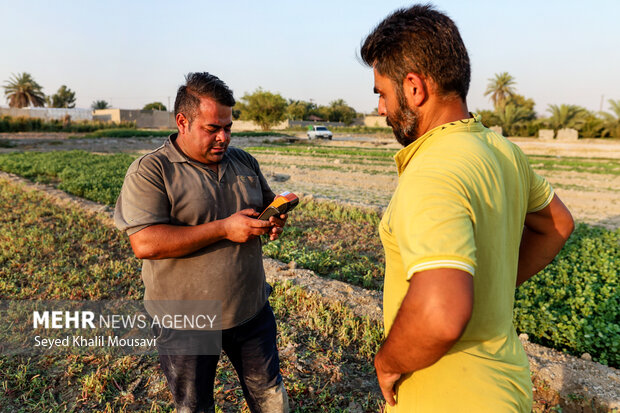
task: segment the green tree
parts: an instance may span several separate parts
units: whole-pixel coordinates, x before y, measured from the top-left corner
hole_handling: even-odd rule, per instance
[[[534,109],[535,105],[534,100],[530,98],[526,98],[522,95],[515,93],[511,94],[506,100],[506,104],[513,104],[516,106],[522,107],[526,109],[531,112],[532,118],[533,120],[536,116]]]
[[[251,120],[257,123],[264,130],[268,130],[273,126],[284,120],[286,116],[287,102],[280,94],[275,94],[258,88],[254,93],[250,94],[246,93],[238,104],[238,108],[241,112],[240,119],[247,120]]]
[[[317,105],[308,115],[308,116],[313,115],[325,120],[329,120],[331,113],[331,108],[327,106],[323,105]]]
[[[620,99],[617,100],[609,99],[608,102],[609,103],[613,113],[618,120],[620,121]]]
[[[103,100],[95,100],[91,105],[92,110],[108,109],[111,107],[107,101]]]
[[[588,111],[585,108],[575,105],[566,104],[558,105],[549,104],[548,111],[552,115],[544,121],[544,122],[556,131],[563,128],[571,128],[579,130],[583,125],[588,115]]]
[[[605,112],[601,112],[600,115],[602,119],[603,125],[604,130],[602,135],[603,137],[608,136],[616,137],[616,138],[620,137],[620,100],[615,100],[611,99],[607,101],[609,102],[612,113]]]
[[[481,120],[484,126],[489,127],[494,126],[498,126],[501,124],[500,123],[498,119],[496,111],[488,110],[484,110],[478,109],[477,108],[476,113],[481,116]]]
[[[613,127],[607,123],[605,118],[601,118],[594,113],[588,111],[584,117],[583,122],[580,129],[580,135],[585,138],[597,138],[608,137],[612,135],[613,131]]]
[[[356,111],[351,107],[347,105],[343,99],[339,99],[331,102],[329,107],[330,111],[328,118],[330,121],[337,122],[342,122],[348,125],[352,124],[357,115]]]
[[[28,106],[39,107],[43,107],[45,103],[45,96],[40,85],[35,81],[29,73],[24,72],[17,75],[13,74],[11,78],[6,82],[4,87],[5,91],[5,96],[10,107],[15,108],[22,108]]]
[[[167,109],[165,105],[162,104],[164,103],[158,102],[151,102],[153,103],[146,104],[143,108],[143,110],[152,110],[167,111]]]
[[[301,100],[289,100],[288,105],[286,111],[286,115],[288,119],[295,120],[307,120],[307,117],[316,109],[316,105],[314,103]]]
[[[516,85],[515,78],[507,72],[503,72],[495,75],[494,78],[488,79],[489,83],[483,96],[489,96],[495,108],[503,106],[508,98],[515,93],[514,85]]]
[[[46,99],[48,106],[54,108],[75,108],[75,103],[76,99],[75,97],[75,93],[65,85],[62,85],[54,95],[50,96]]]
[[[504,136],[514,136],[518,134],[517,131],[520,128],[525,126],[528,121],[532,120],[532,112],[524,106],[518,106],[512,103],[509,103],[504,106],[497,109],[495,113],[498,125],[502,127]]]

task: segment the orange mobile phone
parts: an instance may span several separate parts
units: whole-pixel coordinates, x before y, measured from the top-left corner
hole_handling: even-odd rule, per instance
[[[299,204],[299,198],[293,193],[286,191],[275,197],[271,204],[261,213],[258,219],[265,220],[269,220],[270,216],[275,216],[286,213],[291,210]]]

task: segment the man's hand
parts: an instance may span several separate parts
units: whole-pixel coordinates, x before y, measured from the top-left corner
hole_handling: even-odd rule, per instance
[[[272,225],[270,233],[270,240],[275,241],[283,231],[284,226],[288,217],[288,214],[281,214],[279,217],[275,216],[270,217],[268,222]]]
[[[395,395],[395,384],[400,378],[402,374],[395,373],[391,373],[384,370],[381,360],[381,351],[376,356],[374,361],[377,377],[381,391],[385,400],[390,406],[394,406],[396,404]]]
[[[252,209],[244,209],[234,214],[223,220],[225,234],[225,238],[231,241],[239,243],[244,243],[261,235],[272,232],[272,236],[275,234],[272,229],[273,223],[270,221],[254,219],[260,214]],[[282,232],[281,226],[280,231],[276,235]]]

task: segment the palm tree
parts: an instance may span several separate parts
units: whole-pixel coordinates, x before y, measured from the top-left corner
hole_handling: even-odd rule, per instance
[[[104,100],[97,100],[92,103],[91,108],[94,110],[105,109],[109,109],[110,107],[109,103]]]
[[[617,119],[620,120],[620,99],[616,100],[610,99],[608,101],[612,110],[612,111]]]
[[[489,83],[485,92],[484,96],[492,95],[490,98],[493,103],[495,108],[502,107],[509,96],[512,96],[515,92],[514,86],[516,83],[514,77],[507,72],[503,72],[495,75],[495,78],[488,79]]]
[[[75,108],[75,103],[76,99],[75,97],[75,93],[65,85],[62,85],[55,94],[48,98],[48,106],[54,108]]]
[[[516,128],[525,125],[527,121],[531,120],[531,116],[532,112],[528,109],[522,106],[519,106],[509,103],[495,111],[495,115],[499,124],[502,128],[506,136],[514,136]]]
[[[584,123],[589,113],[585,108],[575,105],[566,105],[568,104],[556,105],[550,104],[547,110],[551,113],[551,117],[546,120],[549,126],[555,130],[566,128],[570,128],[579,129]]]
[[[612,110],[613,114],[606,112],[600,112],[600,116],[602,117],[605,130],[611,136],[620,137],[620,100],[613,100],[611,99],[608,101]]]
[[[29,73],[24,72],[17,75],[13,74],[11,79],[4,86],[6,97],[10,107],[15,108],[20,108],[28,106],[43,107],[45,103],[45,96],[40,85],[35,81]]]

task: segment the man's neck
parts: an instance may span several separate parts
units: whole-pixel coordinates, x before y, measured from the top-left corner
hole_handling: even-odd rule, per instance
[[[419,137],[438,126],[448,123],[464,119],[471,117],[468,110],[466,103],[460,99],[446,99],[429,101],[429,107],[424,110],[421,117],[419,131]]]
[[[182,154],[188,159],[195,162],[200,163],[200,164],[205,166],[217,173],[218,171],[218,165],[220,165],[216,163],[212,164],[207,164],[193,158],[185,151],[183,149],[183,140],[180,135],[177,135],[177,138],[172,140],[172,143],[178,151]]]

